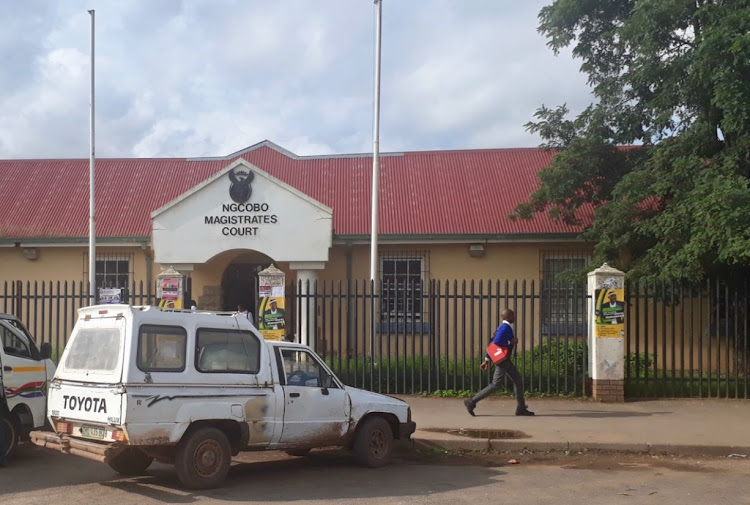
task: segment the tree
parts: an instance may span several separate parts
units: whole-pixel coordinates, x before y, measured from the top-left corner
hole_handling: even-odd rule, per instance
[[[565,105],[553,109],[542,106],[525,128],[542,136],[544,147],[560,151],[540,174],[540,187],[510,217],[527,218],[544,211],[554,219],[588,225],[582,237],[595,242],[596,262],[609,261],[628,271],[629,276],[693,280],[732,269],[750,269],[750,0],[557,0],[541,10],[539,30],[555,53],[571,45],[574,57],[580,58],[596,101],[572,120]]]

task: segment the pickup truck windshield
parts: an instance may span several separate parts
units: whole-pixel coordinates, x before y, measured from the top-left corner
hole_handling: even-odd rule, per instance
[[[85,328],[80,330],[74,338],[65,361],[65,369],[72,371],[93,371],[110,372],[115,370],[119,359],[121,344],[121,337],[120,330],[115,328]]]

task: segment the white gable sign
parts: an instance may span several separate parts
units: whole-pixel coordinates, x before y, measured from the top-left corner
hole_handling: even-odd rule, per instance
[[[240,158],[222,171],[151,214],[152,220],[152,236],[156,262],[163,264],[204,263],[224,251],[243,249],[259,251],[276,261],[327,261],[329,248],[332,244],[332,210]]]

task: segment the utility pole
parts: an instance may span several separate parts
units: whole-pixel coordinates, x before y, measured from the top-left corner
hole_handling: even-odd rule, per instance
[[[90,201],[89,224],[89,305],[93,305],[96,300],[96,262],[95,217],[95,66],[95,10],[88,10],[91,17],[90,50],[90,69],[91,73],[90,80],[90,171]]]
[[[380,95],[381,42],[382,0],[374,0],[377,9],[376,22],[375,70],[374,75],[374,111],[373,134],[373,158],[372,181],[371,222],[371,245],[370,278],[373,282],[377,280],[378,272],[378,206],[379,150]]]

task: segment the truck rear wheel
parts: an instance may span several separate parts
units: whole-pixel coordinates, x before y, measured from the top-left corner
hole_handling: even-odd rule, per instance
[[[393,433],[389,424],[386,420],[381,417],[370,417],[364,421],[363,425],[357,430],[354,445],[354,453],[355,457],[360,464],[367,467],[374,468],[381,467],[389,463],[393,445]]]
[[[123,475],[132,476],[143,474],[153,462],[153,458],[147,455],[138,448],[128,447],[107,462],[114,471]]]
[[[193,489],[206,489],[216,487],[223,482],[228,472],[231,462],[231,448],[228,438],[221,430],[211,427],[203,427],[194,431],[182,439],[178,445],[175,463],[176,472],[182,484],[186,487]]]
[[[8,458],[11,456],[18,444],[20,438],[19,425],[14,419],[12,414],[6,414],[0,413],[0,436],[5,437],[1,444],[0,442],[0,447],[6,448],[4,456]]]

